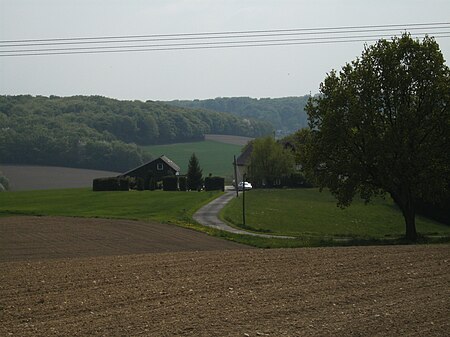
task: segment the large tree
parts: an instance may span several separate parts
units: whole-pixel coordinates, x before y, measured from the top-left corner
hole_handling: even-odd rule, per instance
[[[189,190],[196,190],[201,187],[203,183],[202,170],[200,167],[198,159],[195,154],[196,153],[193,153],[190,158],[188,166],[187,179],[187,186]]]
[[[340,206],[348,206],[357,192],[367,201],[375,194],[389,193],[402,212],[406,223],[406,237],[410,240],[416,240],[415,213],[418,200],[435,202],[449,193],[450,165],[450,73],[437,43],[433,38],[426,37],[421,41],[412,39],[407,33],[401,37],[390,40],[380,40],[372,46],[365,47],[361,57],[344,66],[340,72],[331,71],[320,86],[320,94],[311,99],[307,107],[313,138],[309,154],[309,168],[313,170],[321,187],[328,187],[337,198]]]
[[[294,156],[289,150],[285,150],[282,145],[269,136],[267,137],[255,139],[252,144],[253,148],[250,160],[249,175],[250,175],[249,180],[257,184],[264,184],[268,186],[274,185],[275,181],[280,178],[287,175],[293,171],[294,165]]]

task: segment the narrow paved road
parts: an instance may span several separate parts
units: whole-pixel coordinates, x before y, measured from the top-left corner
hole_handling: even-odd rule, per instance
[[[293,239],[294,237],[263,234],[254,233],[234,228],[228,225],[219,219],[218,215],[222,208],[236,195],[236,191],[226,191],[226,193],[208,204],[199,209],[193,216],[194,220],[205,226],[207,226],[232,233],[249,235],[268,238],[278,238]]]

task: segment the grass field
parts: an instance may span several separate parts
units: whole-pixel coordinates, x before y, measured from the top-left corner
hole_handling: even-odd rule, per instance
[[[94,192],[88,189],[66,189],[64,190],[54,190],[0,193],[0,215],[22,214],[31,215],[71,216],[84,217],[115,218],[142,220],[151,220],[166,223],[170,222],[175,223],[187,220],[201,206],[217,196],[217,192],[174,192],[154,191],[106,192]]]
[[[141,147],[145,152],[149,153],[155,158],[164,154],[180,166],[182,174],[186,174],[189,160],[192,154],[195,153],[203,170],[203,175],[206,176],[210,173],[215,176],[221,176],[230,179],[233,173],[233,168],[232,164],[234,155],[239,155],[241,151],[242,146],[238,145],[228,144],[212,141],[198,141],[200,142],[186,143],[181,143],[165,145],[156,145]]]
[[[378,199],[366,206],[362,200],[356,200],[349,208],[341,209],[336,206],[336,199],[327,191],[320,192],[316,189],[293,189],[291,190],[253,190],[246,194],[246,226],[254,231],[296,236],[338,236],[365,238],[382,238],[388,236],[397,237],[403,235],[405,230],[404,221],[401,213],[390,199]],[[416,217],[417,231],[422,234],[439,234],[450,235],[450,227],[422,217]],[[228,204],[222,212],[222,217],[237,227],[242,226],[242,196]]]
[[[0,216],[16,215],[69,216],[77,217],[126,219],[172,223],[233,241],[262,248],[301,247],[349,245],[366,245],[391,243],[403,243],[402,239],[393,242],[392,238],[400,238],[404,233],[403,217],[390,201],[379,200],[366,206],[360,201],[345,210],[338,209],[334,200],[328,193],[320,193],[314,189],[284,190],[254,190],[246,194],[247,214],[247,229],[259,232],[296,236],[296,239],[267,238],[235,234],[196,224],[192,219],[193,212],[219,195],[215,192],[166,192],[162,191],[94,192],[88,189],[63,189],[61,190],[25,191],[0,193]],[[450,227],[423,218],[417,217],[417,229],[422,234],[434,234],[450,236]],[[222,216],[236,226],[240,226],[242,213],[241,198],[233,200],[222,212]],[[441,239],[428,238],[422,242],[448,242],[447,238]],[[351,237],[353,240],[335,241],[333,237]],[[383,241],[388,237],[388,242]]]

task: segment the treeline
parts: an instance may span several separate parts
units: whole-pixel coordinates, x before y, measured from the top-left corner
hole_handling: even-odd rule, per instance
[[[308,100],[309,95],[299,97],[267,98],[256,99],[245,97],[217,98],[213,99],[188,101],[184,100],[179,100],[166,102],[176,106],[192,108],[201,108],[215,111],[231,113],[237,116],[255,119],[268,122],[272,125],[274,129],[282,131],[282,134],[288,134],[302,128],[307,127],[307,116],[304,110]]]
[[[54,165],[122,171],[140,164],[147,159],[138,146],[143,145],[193,141],[202,139],[205,133],[228,134],[255,137],[272,132],[271,124],[252,120],[245,120],[229,114],[181,108],[155,102],[123,101],[97,96],[49,97],[24,95],[26,96],[0,96],[0,161],[6,163]]]

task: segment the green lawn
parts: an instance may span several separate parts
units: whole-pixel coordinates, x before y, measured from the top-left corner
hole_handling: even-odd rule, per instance
[[[146,220],[151,220],[166,223],[186,222],[199,207],[216,197],[219,192],[172,192],[156,191],[104,192],[94,192],[88,189],[66,189],[62,190],[28,191],[24,192],[6,192],[0,193],[0,215],[20,214],[37,215],[50,215],[86,217],[115,218]]]
[[[256,231],[297,236],[339,236],[365,238],[382,238],[388,236],[398,237],[404,234],[405,228],[404,221],[401,213],[389,198],[385,200],[379,199],[366,205],[360,200],[356,200],[349,208],[341,209],[336,206],[336,199],[327,191],[320,192],[316,189],[292,189],[290,190],[252,190],[246,194],[246,225],[250,227]],[[422,217],[416,217],[417,231],[422,234],[450,234],[450,227]],[[234,199],[222,212],[223,218],[238,227],[242,225],[242,196],[238,199]]]
[[[189,159],[194,152],[199,160],[200,166],[203,171],[203,175],[206,176],[210,173],[215,176],[219,176],[226,177],[228,181],[231,179],[233,172],[233,166],[232,164],[234,155],[238,156],[240,154],[242,146],[210,141],[198,141],[200,142],[186,143],[181,143],[165,145],[156,145],[141,147],[144,151],[149,153],[155,158],[164,154],[180,166],[182,173],[186,175]]]

